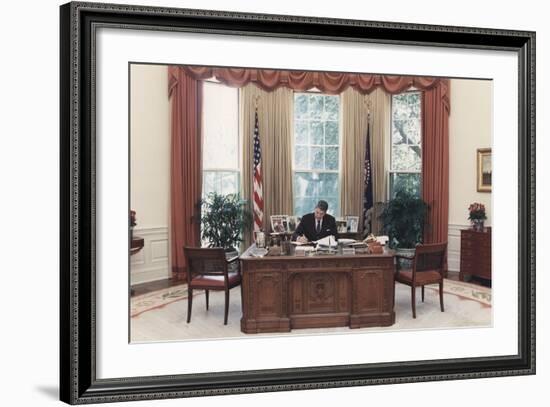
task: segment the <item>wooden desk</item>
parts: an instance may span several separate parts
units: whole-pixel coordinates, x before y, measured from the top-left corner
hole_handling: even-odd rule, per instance
[[[295,328],[314,328],[348,326],[352,328],[393,325],[395,321],[394,304],[394,253],[390,251],[377,255],[321,255],[309,257],[283,256],[268,256],[260,258],[250,256],[251,247],[241,256],[243,316],[241,320],[241,329],[243,333],[287,332]]]

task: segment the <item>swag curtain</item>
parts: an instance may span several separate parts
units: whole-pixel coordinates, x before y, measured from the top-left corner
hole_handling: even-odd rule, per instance
[[[200,226],[199,219],[200,213],[197,205],[201,197],[202,181],[202,151],[201,126],[202,82],[191,77],[183,70],[175,66],[169,66],[168,70],[169,82],[169,95],[171,102],[171,231],[172,278],[176,280],[184,279],[186,275],[186,263],[183,250],[184,246],[200,246]]]
[[[181,66],[186,73],[197,80],[213,78],[228,86],[239,87],[252,83],[264,91],[270,92],[278,88],[283,87],[297,91],[305,91],[315,87],[324,93],[333,94],[339,94],[350,87],[363,94],[369,94],[377,88],[381,88],[391,94],[400,93],[412,87],[425,90],[435,87],[440,82],[440,78],[426,77],[345,73],[337,72],[321,72],[238,68],[216,68],[197,66]]]
[[[253,136],[255,108],[257,104],[259,124],[259,134],[262,153],[262,165],[264,204],[264,230],[269,230],[270,224],[270,216],[278,214],[288,214],[293,212],[292,136],[293,120],[293,92],[286,88],[280,88],[268,93],[252,84],[241,87],[239,96],[240,134],[243,145],[243,168],[242,175],[243,195],[244,199],[251,199],[253,188]],[[248,247],[252,240],[252,232],[245,236],[244,246]]]

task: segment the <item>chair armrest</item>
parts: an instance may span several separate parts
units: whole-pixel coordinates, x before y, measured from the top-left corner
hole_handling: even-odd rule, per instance
[[[396,253],[395,257],[398,258],[409,260],[413,260],[415,258],[414,254],[413,256],[397,255]]]
[[[400,259],[411,261],[414,261],[415,257],[414,255],[412,256],[399,255],[395,255],[396,261],[395,263],[396,267],[396,273],[403,268],[403,265],[397,260]]]

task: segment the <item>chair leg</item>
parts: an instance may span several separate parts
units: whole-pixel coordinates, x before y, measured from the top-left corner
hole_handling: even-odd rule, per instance
[[[205,290],[206,304],[206,310],[210,309],[209,308],[209,290],[207,289]]]
[[[228,320],[228,316],[229,298],[229,289],[226,289],[225,292],[225,310],[224,321],[224,325],[227,325]]]
[[[424,290],[424,286],[421,286],[421,292],[422,302],[424,302],[424,294],[425,294]]]
[[[444,312],[443,292],[443,279],[439,284],[440,303],[441,311],[442,312]]]
[[[416,298],[416,287],[412,286],[411,289],[411,295],[412,309],[413,317],[415,320],[416,316],[416,308],[415,304]]]
[[[192,289],[188,289],[188,304],[187,319],[187,323],[189,323],[191,318],[192,307],[193,295]]]

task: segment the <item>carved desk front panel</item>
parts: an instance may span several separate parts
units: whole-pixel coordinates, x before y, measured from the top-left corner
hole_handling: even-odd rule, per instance
[[[315,328],[345,326],[352,328],[392,325],[395,321],[394,304],[394,259],[393,252],[389,251],[376,255],[327,255],[307,257],[279,256],[257,258],[249,255],[250,250],[241,255],[241,268],[243,276],[242,291],[243,316],[241,320],[241,330],[246,333],[275,332],[286,332],[296,328]]]

